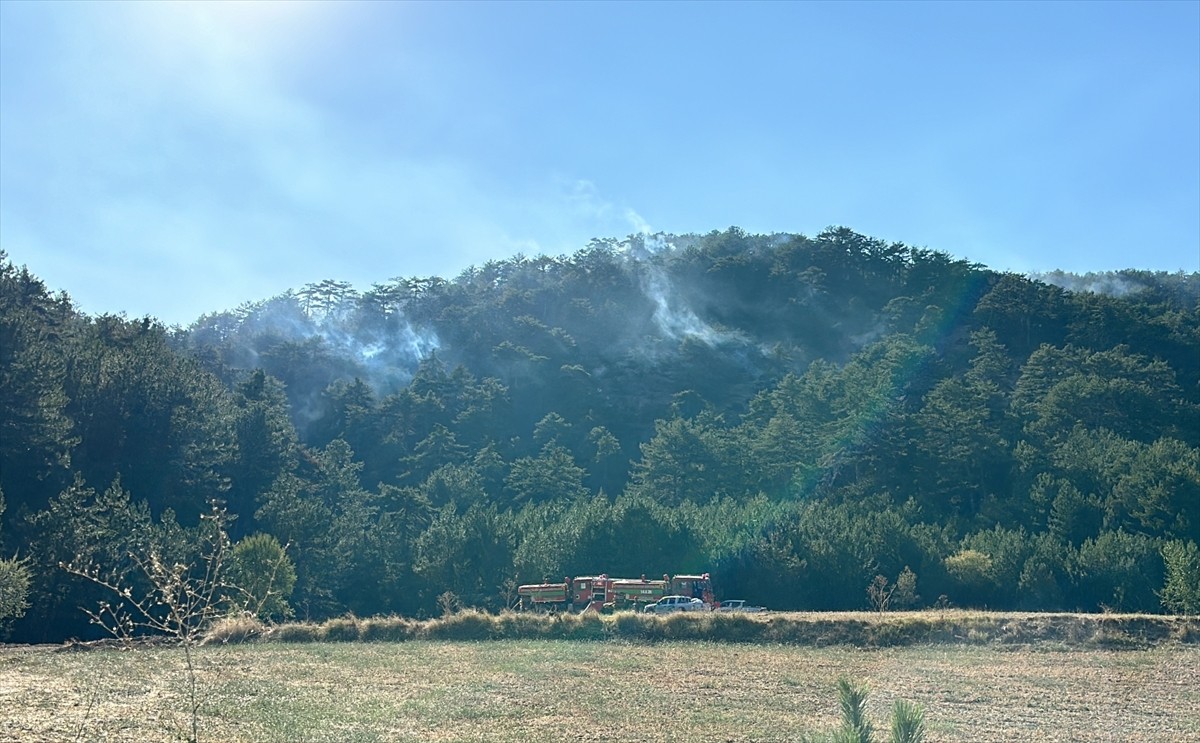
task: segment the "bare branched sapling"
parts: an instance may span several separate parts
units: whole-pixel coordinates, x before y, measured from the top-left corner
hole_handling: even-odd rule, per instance
[[[195,564],[168,562],[158,545],[152,545],[144,556],[130,551],[127,556],[146,583],[145,591],[135,592],[130,578],[97,565],[62,564],[64,569],[106,589],[113,594],[114,600],[100,602],[96,610],[82,608],[92,621],[114,637],[127,643],[144,634],[159,634],[187,643],[194,642],[203,628],[222,613],[231,588],[223,579],[230,546],[226,526],[231,519],[222,507],[214,503],[209,513],[202,516]]]
[[[871,607],[876,611],[882,613],[888,609],[892,595],[896,589],[896,586],[890,585],[887,578],[882,575],[877,575],[869,585],[866,590]]]
[[[226,528],[231,518],[219,503],[213,501],[209,513],[203,515],[199,529],[195,563],[189,564],[165,560],[159,545],[152,545],[145,556],[131,552],[127,555],[146,582],[145,589],[134,590],[129,577],[93,564],[82,565],[62,564],[64,569],[110,591],[114,599],[101,601],[96,611],[83,607],[90,620],[129,647],[137,637],[147,634],[163,635],[178,642],[184,649],[189,695],[191,726],[190,741],[198,742],[198,721],[200,705],[193,648],[203,629],[223,613],[231,588],[224,578],[230,543]]]

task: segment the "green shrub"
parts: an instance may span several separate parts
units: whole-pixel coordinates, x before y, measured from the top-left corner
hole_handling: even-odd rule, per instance
[[[917,592],[917,575],[906,565],[902,572],[897,577],[891,600],[892,607],[898,609],[910,609],[917,606],[921,597]]]
[[[955,597],[958,602],[967,605],[981,606],[987,603],[987,597],[991,595],[994,587],[994,565],[991,556],[972,549],[965,549],[944,559],[944,566],[947,573],[957,585],[958,591]]]
[[[1165,571],[1164,588],[1159,594],[1163,607],[1174,613],[1188,615],[1200,614],[1200,549],[1193,540],[1186,543],[1177,540],[1166,543],[1161,550]]]
[[[1119,530],[1103,532],[1093,539],[1086,539],[1074,555],[1072,560],[1077,604],[1085,608],[1118,611],[1154,611],[1160,606],[1160,596],[1155,593],[1154,586],[1161,585],[1164,578],[1163,561],[1158,542],[1146,535]]]
[[[232,548],[227,579],[234,589],[231,601],[239,608],[252,613],[263,620],[284,620],[294,615],[288,603],[297,579],[295,567],[282,545],[273,535],[258,533],[242,540]]]
[[[23,616],[28,605],[27,601],[31,580],[30,572],[24,560],[13,559],[0,560],[0,622],[9,619],[14,619]]]

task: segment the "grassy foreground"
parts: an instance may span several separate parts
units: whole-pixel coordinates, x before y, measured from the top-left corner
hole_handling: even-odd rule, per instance
[[[838,722],[835,683],[841,674],[871,687],[870,716],[882,723],[894,698],[912,699],[925,707],[930,741],[1175,741],[1200,739],[1200,646],[1166,646],[1144,650],[1009,649],[974,646],[922,646],[870,650],[681,642],[636,644],[620,641],[503,640],[492,642],[327,643],[206,646],[197,651],[201,696],[200,737],[207,741],[444,741],[637,740],[788,741],[804,733],[832,730]],[[178,647],[152,647],[132,652],[112,648],[82,652],[12,647],[0,650],[0,741],[161,741],[185,739],[190,731],[183,654]]]

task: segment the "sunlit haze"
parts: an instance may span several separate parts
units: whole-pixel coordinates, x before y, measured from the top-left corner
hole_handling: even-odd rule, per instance
[[[52,3],[0,2],[0,248],[90,313],[122,312],[179,323],[330,277],[363,287],[397,276],[455,276],[469,265],[522,253],[571,254],[594,237],[622,237],[635,232],[701,233],[736,225],[750,232],[816,233],[830,225],[943,251],[1005,271],[1200,270],[1200,3],[395,3],[373,2]]]

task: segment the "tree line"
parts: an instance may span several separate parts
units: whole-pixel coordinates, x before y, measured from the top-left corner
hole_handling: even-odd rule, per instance
[[[499,609],[518,583],[605,571],[615,576],[710,571],[719,592],[779,609],[859,609],[871,602],[867,588],[904,578],[912,603],[1033,609],[1197,611],[1200,573],[1200,274],[1116,272],[1120,295],[1079,292],[836,227],[816,235],[752,235],[735,228],[699,235],[596,240],[572,256],[518,256],[468,269],[456,278],[396,278],[362,291],[332,279],[170,329],[150,318],[84,315],[30,272],[0,256],[0,534],[0,587],[29,582],[22,608],[7,611],[14,640],[90,636],[83,607],[98,601],[97,588],[60,567],[88,562],[136,580],[134,557],[152,548],[186,563],[205,535],[201,517],[218,501],[234,542],[273,540],[295,566],[294,590],[270,612],[320,620],[345,613],[432,615],[447,593],[465,604]]]

